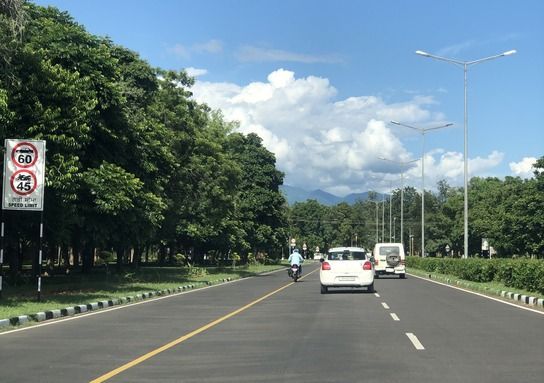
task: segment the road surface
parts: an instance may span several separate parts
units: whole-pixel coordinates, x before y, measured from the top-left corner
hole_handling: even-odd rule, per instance
[[[284,271],[256,277],[127,306],[122,306],[0,335],[0,382],[234,382],[482,382],[544,382],[544,315],[505,304],[410,276],[405,280],[385,278],[375,281],[376,294],[347,288],[320,295],[318,264],[305,266],[305,278],[293,284]]]

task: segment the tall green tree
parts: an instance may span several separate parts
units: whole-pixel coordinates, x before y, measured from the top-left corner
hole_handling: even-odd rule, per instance
[[[275,156],[262,145],[262,139],[253,133],[246,136],[239,133],[234,133],[229,136],[228,143],[228,148],[231,155],[241,167],[240,192],[238,196],[237,203],[241,228],[245,234],[243,246],[254,254],[261,252],[271,253],[280,249],[287,239],[287,234],[284,229],[286,225],[286,202],[278,187],[283,183],[283,174],[276,169]]]

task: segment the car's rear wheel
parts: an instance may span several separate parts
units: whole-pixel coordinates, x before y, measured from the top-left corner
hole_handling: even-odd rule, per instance
[[[367,291],[370,293],[374,293],[375,291],[374,287],[374,283],[373,283],[367,287]]]
[[[321,285],[321,294],[325,294],[328,293],[328,287],[323,285]]]
[[[400,279],[405,279],[406,278],[406,274],[404,272],[403,274],[399,274]]]

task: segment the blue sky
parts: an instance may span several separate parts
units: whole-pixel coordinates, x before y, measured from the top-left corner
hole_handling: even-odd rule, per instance
[[[416,49],[466,62],[517,49],[517,54],[472,66],[468,72],[469,176],[531,176],[531,161],[544,155],[544,2],[536,0],[452,1],[402,0],[376,1],[265,0],[183,1],[104,0],[82,1],[40,0],[37,4],[54,6],[69,13],[92,34],[110,37],[113,42],[137,52],[152,65],[167,69],[186,69],[197,77],[194,98],[222,111],[227,119],[240,121],[240,131],[258,133],[269,150],[276,154],[278,166],[287,175],[284,183],[309,189],[321,188],[338,195],[369,190],[387,191],[391,186],[398,187],[402,167],[379,159],[383,157],[403,162],[421,158],[421,134],[389,123],[394,119],[423,129],[451,122],[452,127],[431,132],[426,135],[425,188],[433,188],[438,180],[445,179],[452,185],[461,186],[463,182],[463,70],[451,64],[415,55]],[[419,188],[421,184],[421,160],[405,168],[407,183]]]

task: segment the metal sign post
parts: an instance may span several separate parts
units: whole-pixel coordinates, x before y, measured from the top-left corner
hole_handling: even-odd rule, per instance
[[[45,167],[45,162],[46,142],[42,140],[10,139],[5,139],[5,145],[3,179],[2,206],[2,210],[7,210],[40,211],[40,233],[38,259],[37,286],[37,292],[38,302],[41,298],[41,274],[43,246],[43,211]],[[0,253],[0,270],[3,262],[4,242],[4,223],[2,218],[1,229],[1,237],[2,247]],[[0,275],[0,293],[2,280]]]

